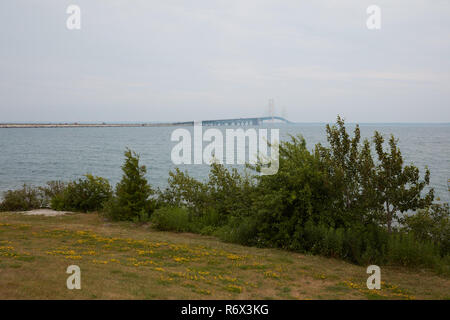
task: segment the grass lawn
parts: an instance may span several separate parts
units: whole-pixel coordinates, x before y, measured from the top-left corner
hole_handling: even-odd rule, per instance
[[[368,290],[366,286],[366,268],[334,259],[298,254],[281,250],[256,248],[224,243],[211,237],[182,233],[159,232],[146,225],[135,225],[131,223],[114,223],[106,221],[97,214],[73,214],[53,217],[31,216],[15,213],[0,213],[0,299],[450,299],[450,278],[437,275],[434,271],[381,266],[382,290]],[[66,286],[66,268],[73,264],[81,267],[81,290],[68,290]]]

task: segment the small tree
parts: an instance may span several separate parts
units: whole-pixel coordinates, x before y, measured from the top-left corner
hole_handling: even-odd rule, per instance
[[[378,161],[376,179],[377,199],[379,203],[383,205],[384,211],[383,223],[387,225],[388,232],[392,231],[392,222],[399,219],[398,214],[411,210],[423,209],[431,204],[434,198],[434,190],[430,189],[426,195],[422,198],[421,194],[425,186],[429,185],[430,171],[426,169],[424,180],[420,181],[419,169],[413,165],[403,166],[403,158],[397,145],[398,141],[392,134],[389,141],[390,152],[384,152],[383,147],[384,139],[380,133],[375,130],[374,141],[376,150],[378,157]]]
[[[108,204],[105,211],[110,217],[116,220],[132,220],[136,221],[141,220],[146,220],[154,210],[154,201],[150,197],[154,192],[148,183],[145,177],[147,167],[139,165],[139,155],[127,148],[125,152],[125,161],[122,167],[123,173],[122,180],[117,184],[116,189],[115,196]]]
[[[355,223],[364,224],[372,222],[374,218],[373,214],[376,210],[377,204],[374,196],[373,181],[375,170],[369,141],[366,138],[361,144],[361,138],[359,126],[355,126],[353,137],[350,136],[346,129],[344,119],[338,116],[336,121],[336,125],[326,125],[327,139],[330,147],[324,147],[320,144],[316,144],[316,153],[320,158],[328,180],[334,193],[333,208],[335,215],[341,217],[335,221],[342,220],[338,225],[343,224],[347,226]]]

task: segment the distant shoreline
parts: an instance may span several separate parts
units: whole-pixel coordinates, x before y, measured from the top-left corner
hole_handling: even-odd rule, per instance
[[[51,123],[43,124],[45,123],[39,124],[40,123],[33,124],[31,123],[27,124],[23,124],[11,123],[9,124],[0,124],[0,128],[71,128],[100,127],[155,127],[178,126],[183,126],[192,125],[189,123],[146,123],[114,124],[109,124],[105,123],[101,124],[87,124],[73,123],[55,124]]]
[[[193,126],[195,121],[187,121],[185,122],[149,123],[0,123],[0,129],[3,128],[96,128],[119,127],[162,127],[185,126]],[[358,123],[349,123],[350,125],[357,124],[361,126],[378,126],[382,125],[393,126],[427,126],[425,125],[437,126],[441,125],[450,126],[450,122],[391,122],[369,123],[362,122]],[[291,124],[298,125],[325,125],[329,122],[291,122]],[[277,122],[276,124],[282,124]]]

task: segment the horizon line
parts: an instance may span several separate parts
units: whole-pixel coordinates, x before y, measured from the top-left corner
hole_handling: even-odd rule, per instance
[[[55,125],[65,125],[88,124],[116,124],[114,125],[121,124],[171,124],[191,122],[195,120],[191,120],[165,121],[133,121],[134,120],[126,121],[104,121],[98,120],[100,121],[14,121],[0,122],[0,125],[24,125],[28,124],[39,125],[46,125],[50,124]],[[346,121],[347,124],[450,124],[450,121],[378,121],[370,122],[350,121]],[[335,123],[335,120],[331,121],[290,121],[290,124],[324,124]],[[284,124],[289,125],[288,123],[278,122],[276,124]],[[210,120],[197,120],[200,121],[212,121]],[[272,124],[267,122],[264,124]]]

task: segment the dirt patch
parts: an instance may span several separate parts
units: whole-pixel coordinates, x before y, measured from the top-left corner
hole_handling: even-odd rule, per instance
[[[36,215],[53,216],[57,216],[67,214],[72,212],[62,211],[57,211],[49,209],[36,209],[38,210],[33,210],[21,212],[22,213],[26,215]]]

